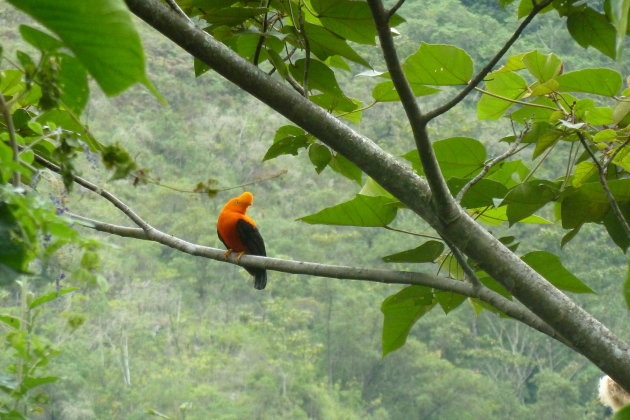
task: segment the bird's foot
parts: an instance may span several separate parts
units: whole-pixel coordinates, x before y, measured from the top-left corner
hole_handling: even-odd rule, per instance
[[[232,249],[228,249],[224,254],[223,256],[224,260],[227,260],[229,255],[233,252],[235,251]]]
[[[236,262],[239,263],[240,263],[241,256],[242,257],[245,253],[244,251],[237,253]]]

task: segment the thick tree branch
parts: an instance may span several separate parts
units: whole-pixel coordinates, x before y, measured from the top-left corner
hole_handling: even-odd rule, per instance
[[[4,98],[1,92],[0,94],[0,106],[1,110],[7,129],[9,137],[9,141],[13,154],[12,160],[16,165],[19,164],[19,151],[17,141],[15,137],[15,129],[10,111],[7,103]],[[11,182],[14,187],[19,187],[21,183],[21,177],[19,171],[14,169]]]
[[[553,0],[545,0],[535,4],[532,10],[519,26],[511,37],[488,63],[466,86],[463,90],[456,95],[453,99],[441,106],[427,113],[424,118],[431,120],[440,115],[448,111],[464,99],[492,70],[509,49],[520,37],[522,33],[529,24],[540,11],[551,4]]]
[[[414,94],[403,70],[398,57],[388,21],[389,17],[383,6],[381,0],[367,0],[377,29],[383,55],[393,83],[398,94],[412,129],[415,142],[425,174],[433,195],[433,203],[439,210],[440,218],[448,223],[457,216],[456,203],[451,195],[436,158],[429,138],[426,124],[428,120],[424,118],[418,105]]]
[[[608,166],[616,154],[613,155],[610,159],[606,159],[602,165],[599,161],[586,142],[583,134],[579,130],[577,133],[580,142],[589,155],[596,166],[597,166],[599,179],[600,182],[615,216],[623,228],[627,236],[630,237],[630,226],[625,218],[617,201],[608,186],[607,177]],[[628,140],[617,150],[617,152],[627,144]]]
[[[423,218],[444,238],[448,238],[464,253],[479,263],[480,267],[497,280],[518,299],[565,338],[572,346],[624,387],[630,390],[630,350],[629,346],[537,273],[504,245],[477,223],[462,209],[457,206],[458,216],[449,223],[444,223],[431,205],[431,194],[427,183],[414,172],[399,163],[396,158],[384,152],[371,140],[353,130],[322,109],[297,94],[288,86],[270,77],[203,31],[191,27],[157,0],[125,0],[132,12],[217,72],[326,144],[349,159],[410,209]]]
[[[246,267],[261,268],[274,271],[331,278],[366,281],[391,284],[418,285],[456,293],[472,298],[478,299],[496,308],[515,319],[567,345],[571,345],[539,318],[519,303],[514,302],[487,288],[480,290],[468,283],[424,273],[361,268],[346,266],[330,265],[299,261],[295,261],[249,255],[245,254],[238,260],[235,254],[229,255],[226,261],[224,250],[191,243],[179,238],[154,229],[148,233],[141,229],[110,224],[73,214],[68,212],[69,216],[82,224],[98,231],[119,236],[151,241],[159,243],[188,254]]]

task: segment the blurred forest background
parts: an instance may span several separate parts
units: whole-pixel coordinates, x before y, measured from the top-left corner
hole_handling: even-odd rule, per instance
[[[382,359],[380,303],[401,286],[305,277],[270,272],[267,290],[254,291],[250,277],[242,268],[191,256],[143,241],[100,235],[99,259],[72,279],[62,277],[80,258],[69,247],[41,270],[49,281],[38,284],[42,291],[54,290],[55,279],[82,289],[57,301],[38,314],[40,333],[61,351],[47,369],[63,379],[48,388],[51,419],[144,419],[157,412],[175,419],[506,419],[601,419],[608,415],[595,398],[599,371],[585,359],[538,333],[486,311],[478,316],[468,304],[446,315],[438,308],[417,322],[406,346]],[[196,243],[222,247],[216,235],[216,216],[226,200],[248,189],[256,196],[250,212],[259,225],[271,257],[369,267],[385,266],[381,257],[417,246],[420,238],[387,230],[306,225],[296,219],[355,196],[359,185],[327,169],[318,176],[305,154],[262,162],[276,129],[287,122],[210,71],[195,79],[191,57],[139,21],[151,79],[169,103],[164,107],[140,85],[111,100],[94,91],[86,116],[91,130],[103,144],[121,143],[152,178],[168,186],[191,190],[200,181],[216,180],[218,188],[227,188],[282,174],[275,178],[208,197],[202,194],[178,192],[152,183],[134,186],[128,181],[111,182],[98,163],[82,161],[82,175],[116,193],[154,226]],[[420,42],[452,44],[466,49],[479,64],[493,55],[517,25],[513,6],[503,10],[495,0],[408,0],[399,13],[408,20],[398,28],[401,57],[414,52]],[[560,251],[560,231],[554,225],[525,225],[511,228],[524,238],[518,251],[541,249],[561,253],[563,264],[598,293],[573,297],[623,338],[630,334],[621,288],[626,259],[601,228],[591,227]],[[570,70],[601,66],[620,70],[621,66],[596,51],[578,48],[556,16],[540,15],[510,53],[537,49],[558,54]],[[490,124],[477,121],[474,101],[468,101],[431,126],[435,140],[461,134],[482,140],[492,152],[505,150],[498,140],[512,131],[508,120]],[[409,150],[414,142],[399,103],[380,104],[366,112],[360,124],[363,132],[396,154]],[[128,224],[109,203],[77,187],[72,193],[72,211],[114,223]],[[31,21],[0,1],[0,41],[8,58],[21,46],[17,26]],[[342,70],[338,76],[357,98],[369,97],[370,80]],[[63,202],[68,199],[60,181],[46,175],[38,188]],[[17,289],[0,290],[0,306],[8,312],[19,305]],[[396,227],[420,232],[416,217],[398,217]],[[376,50],[358,47],[376,69],[384,69]],[[389,264],[388,268],[437,271],[437,266]],[[83,324],[71,334],[65,326],[69,318]],[[554,173],[562,163],[547,161],[542,169]],[[0,370],[10,363],[8,352],[1,352]]]

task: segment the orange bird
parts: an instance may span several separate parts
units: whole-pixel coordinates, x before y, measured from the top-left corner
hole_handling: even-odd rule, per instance
[[[245,253],[262,256],[266,256],[266,251],[263,239],[259,232],[253,219],[246,215],[247,208],[253,203],[253,195],[249,192],[245,192],[239,196],[231,199],[224,206],[219,215],[217,225],[217,231],[219,238],[228,249],[225,254],[226,259],[231,252],[238,251],[237,261],[239,261],[241,256]],[[254,285],[255,289],[261,290],[265,288],[267,280],[267,274],[265,269],[253,268],[244,267],[255,278]]]

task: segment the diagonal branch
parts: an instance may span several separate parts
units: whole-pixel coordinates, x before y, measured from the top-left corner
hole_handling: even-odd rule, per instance
[[[156,229],[146,232],[141,229],[110,224],[73,214],[68,212],[67,215],[87,226],[98,231],[115,235],[156,242],[188,254],[246,267],[261,268],[274,271],[339,279],[367,281],[390,284],[418,285],[445,291],[449,291],[480,300],[498,309],[507,315],[565,344],[570,345],[565,339],[555,332],[552,328],[521,304],[510,300],[487,288],[477,289],[469,283],[424,273],[361,268],[346,266],[330,265],[257,256],[245,254],[239,260],[236,255],[232,254],[225,260],[225,250],[195,244],[184,240]]]
[[[519,26],[511,37],[488,63],[468,84],[464,89],[451,100],[443,105],[427,113],[424,117],[428,120],[433,119],[451,109],[460,102],[491,72],[494,67],[514,43],[518,40],[525,29],[537,14],[546,7],[550,5],[553,0],[545,0],[539,3],[535,3],[532,10]]]
[[[424,117],[417,103],[413,92],[400,63],[388,21],[389,17],[383,6],[381,0],[367,0],[377,29],[383,55],[394,86],[397,91],[413,132],[415,142],[425,174],[433,195],[433,203],[440,211],[440,218],[448,223],[459,215],[457,204],[450,193],[434,153],[426,126],[429,120]]]
[[[599,162],[599,161],[586,142],[583,134],[579,131],[576,131],[581,144],[586,150],[597,167],[600,182],[615,216],[623,228],[627,236],[630,237],[630,226],[625,218],[617,201],[609,188],[607,180],[607,174],[608,166],[617,153],[615,153],[609,158],[605,160],[603,164]],[[619,152],[630,140],[629,137],[616,152]]]

